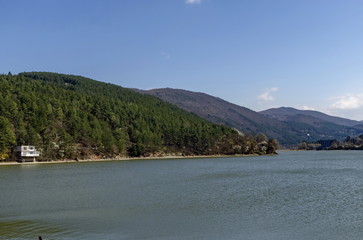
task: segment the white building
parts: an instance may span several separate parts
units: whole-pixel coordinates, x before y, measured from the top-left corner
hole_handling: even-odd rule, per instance
[[[20,162],[33,162],[37,159],[35,158],[40,156],[40,152],[36,150],[37,149],[33,146],[27,146],[23,145],[21,146],[17,146],[16,149],[16,160]]]

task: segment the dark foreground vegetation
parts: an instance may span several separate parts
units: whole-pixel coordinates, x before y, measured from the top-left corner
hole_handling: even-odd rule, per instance
[[[0,75],[0,160],[11,160],[12,150],[16,145],[35,145],[41,152],[42,160],[62,159],[103,158],[149,156],[161,156],[170,154],[191,155],[237,154],[273,154],[278,146],[276,140],[269,140],[262,134],[254,136],[240,134],[231,128],[210,123],[171,104],[164,102],[153,96],[143,95],[115,85],[95,81],[84,77],[44,72],[32,72],[15,75],[9,74]]]

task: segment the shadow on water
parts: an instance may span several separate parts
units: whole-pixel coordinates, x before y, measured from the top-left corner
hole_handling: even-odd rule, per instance
[[[47,239],[46,240],[58,238],[60,235],[65,233],[65,229],[45,224],[37,223],[33,221],[19,220],[15,220],[13,221],[0,221],[0,233],[1,239],[14,239],[18,240],[23,239],[21,240],[30,239],[38,239],[38,236],[43,236],[43,239]]]

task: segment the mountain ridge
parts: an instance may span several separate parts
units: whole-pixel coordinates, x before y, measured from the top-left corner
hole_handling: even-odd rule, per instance
[[[362,122],[345,118],[334,116],[329,115],[318,111],[312,110],[300,110],[295,108],[289,107],[282,107],[278,108],[273,108],[262,111],[259,111],[259,113],[278,119],[282,120],[287,116],[302,114],[300,115],[306,115],[321,119],[330,122],[340,125],[352,127],[357,125],[362,124]]]
[[[329,116],[319,112],[314,115],[292,114],[287,115],[283,119],[254,111],[245,107],[234,104],[217,97],[212,96],[205,93],[194,92],[181,89],[161,88],[162,89],[140,90],[134,90],[142,93],[152,95],[164,100],[190,112],[194,113],[203,118],[218,124],[223,124],[235,128],[244,133],[263,133],[272,138],[275,138],[286,147],[298,144],[303,141],[310,141],[314,139],[343,139],[347,136],[352,136],[359,135],[363,130],[359,125],[353,126],[346,126],[356,121],[343,118],[347,125],[341,125],[331,121],[327,121]],[[342,119],[337,117],[332,117],[333,119],[342,121]],[[326,117],[323,120],[321,116]]]

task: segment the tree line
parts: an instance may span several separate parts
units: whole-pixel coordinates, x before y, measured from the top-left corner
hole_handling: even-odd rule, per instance
[[[131,157],[169,154],[174,153],[190,155],[233,154],[263,154],[274,153],[278,145],[277,141],[268,139],[263,135],[243,135],[230,128],[210,123],[194,115],[152,96],[140,94],[122,87],[78,76],[44,72],[29,72],[16,75],[8,74],[0,75],[0,160],[11,160],[12,150],[16,145],[35,145],[41,152],[41,159],[46,160],[60,159],[89,158]]]
[[[363,150],[363,134],[360,135],[355,137],[353,137],[347,136],[343,141],[339,141],[335,139],[329,140],[320,140],[313,142],[304,142],[300,143],[297,147],[298,150]]]

